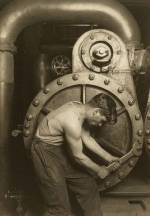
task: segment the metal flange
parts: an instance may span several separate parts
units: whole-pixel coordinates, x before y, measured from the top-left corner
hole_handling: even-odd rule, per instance
[[[47,85],[45,89],[40,91],[35,98],[31,104],[29,108],[25,119],[24,126],[24,140],[25,146],[28,150],[30,148],[32,141],[38,122],[38,118],[43,108],[50,99],[55,95],[70,87],[79,86],[92,86],[105,91],[117,100],[124,106],[130,121],[131,125],[132,134],[131,141],[131,146],[130,152],[123,156],[122,161],[121,167],[119,169],[115,170],[105,179],[100,183],[100,190],[103,190],[116,184],[128,175],[135,165],[138,159],[142,153],[143,137],[143,123],[137,102],[127,90],[123,87],[117,83],[111,78],[106,82],[106,76],[99,74],[94,74],[94,79],[88,79],[91,77],[91,73],[75,73],[73,77],[71,73],[62,77],[61,78],[61,85],[58,84],[58,80],[55,80]],[[118,89],[121,89],[121,91],[118,92]],[[131,101],[134,101],[131,106]],[[25,126],[28,125],[28,127]]]

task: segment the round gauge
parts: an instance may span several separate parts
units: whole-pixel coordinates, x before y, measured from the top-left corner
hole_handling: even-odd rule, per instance
[[[71,69],[71,60],[69,59],[70,58],[64,55],[59,55],[57,56],[56,56],[52,59],[51,64],[51,68],[54,73],[58,76],[60,76],[70,73]]]

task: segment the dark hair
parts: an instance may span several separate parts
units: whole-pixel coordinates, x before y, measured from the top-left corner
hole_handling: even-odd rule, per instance
[[[105,115],[107,119],[108,122],[112,124],[116,123],[117,121],[116,102],[115,104],[114,100],[111,97],[103,93],[101,93],[97,95],[92,98],[87,104],[92,107],[96,108],[100,108],[101,113]]]

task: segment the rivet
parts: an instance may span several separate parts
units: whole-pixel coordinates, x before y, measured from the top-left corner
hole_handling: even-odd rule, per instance
[[[89,74],[89,80],[94,80],[95,78],[95,74]]]
[[[145,131],[146,135],[150,135],[150,130],[148,129]]]
[[[24,136],[27,137],[30,135],[30,131],[29,130],[25,130],[24,132]]]
[[[31,114],[28,114],[26,117],[27,120],[30,121],[34,118],[33,117]]]
[[[106,189],[107,188],[110,187],[111,183],[110,181],[106,181],[105,184]]]
[[[62,85],[63,84],[63,80],[59,78],[58,80],[57,78],[57,83],[58,85]]]
[[[104,82],[105,85],[109,85],[110,81],[109,79],[105,79]]]
[[[133,159],[132,159],[129,161],[129,165],[130,167],[134,167],[135,163]]]
[[[90,36],[91,41],[92,40],[94,40],[94,35],[92,33]]]
[[[74,74],[72,77],[73,80],[78,80],[79,79],[79,75],[78,74]]]
[[[143,131],[142,130],[138,130],[137,134],[139,135],[137,136],[142,136],[143,135]]]
[[[111,40],[112,38],[113,37],[109,35],[108,38],[108,40]]]
[[[32,104],[35,106],[38,106],[40,102],[39,101],[38,99],[35,99]]]
[[[147,116],[147,119],[150,120],[150,112]]]
[[[136,114],[135,117],[136,120],[140,120],[141,119],[141,115],[140,114]]]
[[[117,55],[120,55],[121,53],[121,51],[119,49],[117,52]]]
[[[80,54],[85,55],[85,53],[86,53],[84,49],[82,47],[81,52],[82,53]]]
[[[30,123],[28,122],[26,122],[24,126],[27,130],[30,126]]]
[[[147,143],[150,144],[150,139],[147,139]]]
[[[124,87],[119,87],[118,90],[119,93],[123,93],[124,89]]]
[[[50,90],[48,89],[50,88],[46,88],[43,90],[44,94],[48,94]]]
[[[118,173],[118,177],[121,179],[125,178],[124,177],[124,173],[125,172],[121,171]]]
[[[135,102],[135,100],[131,99],[133,100],[129,100],[128,102],[129,106],[132,106]]]

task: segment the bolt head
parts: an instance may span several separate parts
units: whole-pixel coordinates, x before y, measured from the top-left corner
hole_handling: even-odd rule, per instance
[[[62,85],[63,84],[63,80],[59,78],[58,80],[57,78],[57,83],[58,85]]]
[[[30,121],[34,118],[33,117],[32,114],[28,114],[26,117],[27,120]]]
[[[72,79],[75,80],[75,81],[79,79],[79,75],[77,74],[73,74]]]
[[[143,130],[138,130],[138,133],[137,131],[138,136],[142,136],[143,134]]]
[[[91,34],[90,37],[91,40],[94,40],[94,34]]]
[[[118,92],[121,93],[123,93],[124,89],[125,88],[121,86],[121,87],[118,88]]]
[[[32,104],[36,107],[38,106],[40,102],[39,101],[38,99],[35,99]]]
[[[150,120],[150,112],[147,116],[147,119]]]
[[[141,115],[140,114],[136,114],[135,117],[136,120],[140,120],[141,119]]]
[[[105,85],[109,85],[110,81],[109,79],[105,79],[104,82]]]
[[[148,129],[145,131],[146,135],[150,135],[150,130]]]
[[[24,132],[24,136],[27,137],[30,135],[30,131],[29,130],[25,130]]]
[[[48,89],[50,88],[46,88],[43,90],[44,94],[48,94],[50,90]]]
[[[95,74],[89,74],[89,80],[94,80],[95,78]]]
[[[130,106],[134,105],[135,101],[135,100],[132,99],[128,101],[129,106]]]

